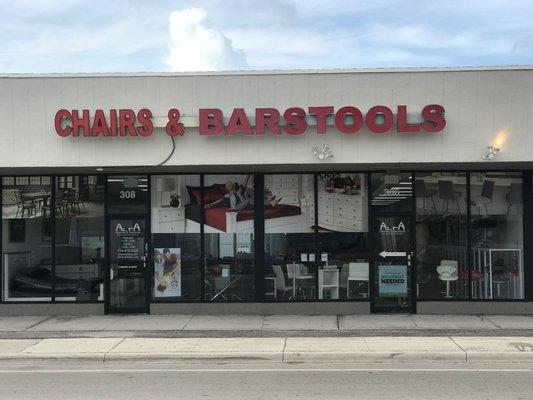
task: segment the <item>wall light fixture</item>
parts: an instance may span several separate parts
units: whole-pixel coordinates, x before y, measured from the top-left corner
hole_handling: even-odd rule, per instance
[[[327,144],[325,144],[321,147],[313,147],[313,153],[318,159],[323,160],[334,157],[334,153],[332,152]]]
[[[483,160],[487,160],[489,161],[495,158],[497,154],[500,150],[500,148],[490,145],[488,146],[487,147],[487,153],[481,156],[481,157]]]

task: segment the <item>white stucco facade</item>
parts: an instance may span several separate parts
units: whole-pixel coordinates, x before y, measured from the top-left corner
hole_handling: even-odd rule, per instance
[[[481,157],[487,147],[499,136],[501,151],[492,163],[533,162],[533,155],[529,149],[533,143],[533,68],[506,68],[322,71],[207,73],[192,74],[24,75],[0,75],[0,117],[1,125],[0,168],[43,167],[155,166],[166,158],[171,149],[171,142],[163,128],[156,128],[151,137],[60,137],[54,130],[54,116],[58,109],[88,109],[93,113],[95,109],[148,108],[153,112],[155,125],[160,125],[170,108],[178,108],[182,113],[187,130],[184,136],[176,138],[177,149],[166,165],[171,166],[289,164],[372,164],[484,163]],[[447,126],[439,133],[398,134],[394,129],[389,133],[377,135],[364,128],[354,135],[343,135],[330,125],[326,135],[317,135],[313,125],[301,136],[280,135],[217,137],[199,136],[197,127],[188,127],[187,121],[193,125],[199,108],[220,108],[228,118],[234,108],[241,107],[252,117],[256,107],[274,107],[282,112],[289,107],[334,106],[336,110],[344,105],[357,106],[364,114],[371,106],[384,105],[394,110],[399,105],[407,105],[410,116],[418,114],[427,103],[444,105]],[[321,163],[313,154],[312,147],[327,143],[336,156]]]

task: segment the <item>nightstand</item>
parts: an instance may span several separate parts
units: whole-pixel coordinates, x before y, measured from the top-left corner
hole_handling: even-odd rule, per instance
[[[185,209],[182,207],[173,208],[175,207],[158,207],[160,208],[155,208],[151,211],[155,213],[155,226],[152,227],[152,231],[156,233],[181,233],[185,232]]]

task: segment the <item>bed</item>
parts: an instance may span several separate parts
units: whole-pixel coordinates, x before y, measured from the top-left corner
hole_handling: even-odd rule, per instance
[[[50,269],[45,267],[32,267],[18,273],[14,276],[13,281],[10,286],[10,290],[34,293],[44,292],[51,293],[52,289],[52,283],[54,283],[56,295],[77,295],[82,288],[80,286],[89,286],[83,289],[88,289],[92,292],[98,293],[97,287],[103,280],[99,278],[95,278],[87,280],[73,279],[64,278],[56,276],[54,280]]]
[[[230,207],[222,203],[222,205],[213,207],[205,210],[205,221],[204,232],[250,233],[254,233],[254,209],[250,208],[239,211],[230,211]],[[265,231],[269,233],[298,232],[304,232],[310,229],[309,216],[307,212],[298,206],[283,204],[279,203],[276,207],[266,207],[264,212],[265,218]],[[185,205],[186,230],[193,232],[198,232],[201,219],[201,198],[199,192],[199,188],[188,188],[191,203]],[[205,188],[204,195],[204,204],[212,203],[220,198],[226,193],[222,185],[216,184]]]

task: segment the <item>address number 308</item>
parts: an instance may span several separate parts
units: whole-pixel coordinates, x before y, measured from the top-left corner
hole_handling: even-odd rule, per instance
[[[136,192],[132,190],[130,191],[120,191],[120,199],[132,199],[136,197]]]

